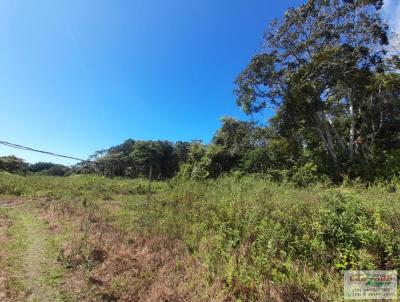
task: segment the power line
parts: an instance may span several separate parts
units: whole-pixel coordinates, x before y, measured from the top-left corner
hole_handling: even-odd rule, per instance
[[[86,162],[91,162],[88,160],[86,160],[74,157],[58,154],[52,152],[35,149],[33,148],[20,145],[4,141],[0,141],[0,144],[5,146],[17,149],[34,152],[45,154],[53,156],[71,159]]]

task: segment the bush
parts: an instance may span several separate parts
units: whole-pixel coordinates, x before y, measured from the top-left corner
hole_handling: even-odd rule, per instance
[[[292,175],[290,179],[297,185],[301,187],[305,187],[311,185],[311,184],[315,184],[323,179],[322,175],[318,172],[318,168],[316,164],[312,162],[308,162],[302,166],[299,166],[295,167]]]

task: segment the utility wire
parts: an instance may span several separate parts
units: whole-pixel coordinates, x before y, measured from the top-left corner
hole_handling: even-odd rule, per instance
[[[79,161],[88,162],[90,162],[90,160],[86,160],[74,157],[58,154],[52,152],[46,151],[44,151],[16,144],[4,141],[0,141],[0,144],[5,146],[17,149],[28,151],[36,152],[45,154],[53,156],[71,159]]]

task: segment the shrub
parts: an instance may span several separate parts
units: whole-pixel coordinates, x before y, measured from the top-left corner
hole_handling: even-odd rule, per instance
[[[312,184],[315,184],[322,179],[322,177],[318,172],[318,168],[316,164],[312,162],[308,162],[302,166],[298,166],[294,168],[293,175],[292,173],[291,179],[295,184],[301,187],[305,187]]]

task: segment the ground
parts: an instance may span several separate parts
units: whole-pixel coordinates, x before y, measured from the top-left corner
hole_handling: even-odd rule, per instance
[[[201,266],[190,260],[184,255],[183,247],[178,242],[160,237],[151,239],[142,237],[127,238],[116,229],[95,217],[85,217],[83,213],[69,212],[64,207],[50,206],[53,201],[46,199],[32,199],[9,197],[0,197],[0,302],[33,301],[42,302],[51,301],[186,301],[185,297],[193,294],[200,290],[201,284],[185,283],[201,272]],[[189,269],[182,266],[189,265]]]
[[[0,287],[2,291],[2,299],[6,301],[68,301],[68,296],[61,289],[62,278],[64,271],[63,267],[57,263],[57,246],[58,235],[53,230],[53,226],[49,225],[49,222],[36,211],[31,208],[27,203],[2,199],[0,201],[3,213],[7,213],[1,219],[0,231],[3,240],[0,243],[2,252],[1,259],[1,272],[2,278]]]

